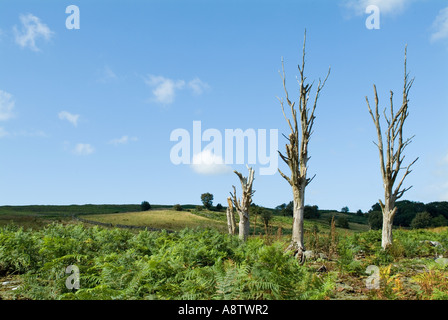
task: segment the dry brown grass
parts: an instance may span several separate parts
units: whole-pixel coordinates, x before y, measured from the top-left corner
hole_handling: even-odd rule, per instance
[[[110,214],[86,215],[82,217],[86,219],[105,223],[139,226],[145,226],[155,228],[172,230],[177,231],[185,228],[208,227],[216,228],[220,230],[225,231],[227,227],[224,223],[204,217],[199,216],[185,211],[163,210],[149,210],[151,211],[135,212]]]

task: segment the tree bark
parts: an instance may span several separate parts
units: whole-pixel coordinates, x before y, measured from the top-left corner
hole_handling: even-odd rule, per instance
[[[236,227],[235,216],[232,202],[230,196],[228,199],[227,197],[228,205],[226,212],[227,219],[228,229],[230,235],[235,235],[236,231]]]
[[[286,154],[279,153],[280,157],[288,166],[291,172],[290,176],[285,175],[280,169],[278,170],[281,176],[291,185],[293,193],[293,222],[291,243],[286,250],[292,250],[296,256],[303,262],[305,248],[303,236],[304,231],[303,226],[305,199],[305,188],[314,178],[307,178],[307,164],[309,159],[308,152],[308,144],[313,131],[315,115],[314,115],[320,93],[324,86],[330,73],[330,68],[324,81],[319,80],[312,108],[308,107],[308,102],[313,84],[305,84],[306,78],[304,74],[305,64],[305,54],[306,32],[305,33],[303,47],[302,64],[297,66],[301,76],[297,80],[299,84],[299,96],[298,111],[295,106],[295,102],[290,101],[288,92],[286,88],[286,80],[283,59],[282,60],[282,71],[281,76],[286,97],[286,101],[291,111],[292,118],[290,119],[285,115],[284,103],[283,99],[279,99],[282,109],[283,114],[289,126],[291,132],[287,138],[289,142],[286,146]]]
[[[302,259],[305,250],[304,241],[304,231],[303,227],[304,219],[305,197],[305,188],[293,188],[293,217],[292,240],[291,244],[288,248],[294,252],[296,256]]]
[[[379,101],[376,87],[374,84],[375,111],[372,111],[368,98],[366,97],[367,106],[376,129],[378,142],[373,144],[377,146],[379,153],[381,174],[385,193],[384,202],[379,200],[383,216],[382,239],[382,248],[387,249],[393,242],[392,225],[393,227],[393,219],[397,210],[395,206],[395,202],[402,197],[404,193],[413,187],[403,188],[402,185],[407,175],[412,172],[411,167],[418,159],[418,157],[406,167],[402,166],[404,158],[404,150],[411,142],[413,137],[403,140],[403,129],[405,121],[409,115],[408,110],[408,95],[414,79],[409,81],[406,65],[407,61],[407,47],[405,48],[404,71],[403,102],[399,110],[394,113],[393,96],[393,92],[390,90],[390,116],[387,116],[385,109],[383,113],[387,126],[384,134],[385,138],[385,143],[383,143],[383,134],[381,130],[379,107]],[[393,188],[399,173],[403,169],[407,169],[395,188]]]
[[[239,216],[239,240],[246,241],[248,237],[250,232],[249,209],[252,202],[252,197],[255,191],[252,188],[254,177],[254,169],[247,167],[249,171],[249,176],[244,178],[240,172],[234,171],[234,172],[239,178],[241,183],[242,189],[242,196],[240,200],[237,199],[236,194],[236,189],[233,185],[234,194],[230,193],[233,205],[235,208]]]
[[[249,235],[250,231],[249,213],[247,212],[241,212],[239,216],[240,216],[239,225],[239,239],[243,241],[246,241]]]

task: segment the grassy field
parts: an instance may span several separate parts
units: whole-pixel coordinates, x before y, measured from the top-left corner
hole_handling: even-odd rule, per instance
[[[162,210],[152,210],[148,211],[131,212],[123,213],[86,215],[82,218],[99,222],[126,225],[141,226],[178,231],[185,228],[206,227],[210,227],[215,228],[221,231],[225,231],[226,225],[219,221],[193,214],[186,211]]]
[[[152,205],[151,211],[140,211],[140,205],[135,204],[117,205],[43,205],[21,206],[0,206],[0,227],[11,223],[28,228],[38,229],[54,222],[59,223],[73,223],[72,217],[77,216],[94,221],[114,224],[141,226],[178,231],[184,228],[207,227],[212,227],[224,232],[227,230],[225,212],[221,212],[205,210],[196,210],[194,205],[183,205],[184,211],[174,211],[170,205]],[[305,228],[309,233],[317,227],[322,232],[328,232],[330,227],[330,220],[332,215],[346,217],[349,222],[349,229],[341,229],[341,231],[350,234],[354,232],[368,231],[369,227],[365,218],[350,214],[328,211],[321,213],[321,219],[305,219]],[[267,230],[264,225],[260,216],[251,215],[251,235],[270,234],[277,234],[280,228],[283,235],[291,235],[292,218],[274,214]]]
[[[148,298],[169,299],[207,299],[212,298],[241,299],[243,293],[247,299],[308,299],[312,297],[319,299],[448,299],[448,265],[444,265],[448,254],[448,228],[412,230],[394,229],[394,245],[387,251],[381,250],[381,231],[368,231],[365,217],[332,211],[321,211],[320,219],[305,219],[305,246],[312,254],[302,267],[284,251],[290,241],[292,217],[274,214],[267,229],[260,216],[252,214],[250,236],[247,245],[240,244],[237,236],[227,236],[226,213],[183,206],[184,211],[174,211],[171,206],[154,206],[150,211],[139,211],[139,205],[88,205],[83,206],[40,206],[0,207],[0,284],[0,299],[144,299]],[[59,273],[68,263],[81,266],[83,289],[74,293],[66,290],[63,279]],[[72,219],[73,215],[94,221],[117,225],[141,226],[178,231],[174,233],[154,232],[95,226]],[[372,265],[378,267],[381,284],[376,290],[366,288],[367,268]],[[331,216],[348,218],[350,228],[331,228]],[[233,296],[225,290],[229,285],[233,288],[230,292]],[[274,289],[282,287],[291,291]]]

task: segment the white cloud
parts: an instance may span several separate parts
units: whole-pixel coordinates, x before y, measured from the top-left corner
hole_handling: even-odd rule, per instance
[[[152,92],[154,96],[155,101],[164,104],[170,104],[174,102],[175,95],[177,90],[182,89],[185,85],[185,80],[174,80],[160,76],[148,75],[148,78],[144,79],[146,84],[151,87],[155,87]]]
[[[90,145],[90,144],[78,143],[73,150],[73,153],[77,155],[88,155],[93,153],[95,149]]]
[[[231,167],[225,165],[223,159],[219,156],[214,154],[209,150],[205,150],[193,156],[193,161],[191,165],[192,169],[197,173],[207,175],[212,175],[223,174],[227,173],[232,172]]]
[[[441,10],[440,10],[438,15],[433,23],[432,27],[434,31],[431,35],[430,40],[433,42],[444,39],[448,39],[448,7],[445,8]]]
[[[13,110],[15,106],[15,102],[11,94],[7,92],[0,90],[0,121],[4,121],[8,120],[14,116],[13,114]]]
[[[66,111],[60,111],[58,115],[59,119],[64,120],[66,120],[70,122],[71,123],[76,127],[80,116],[76,114],[72,114]]]
[[[144,80],[147,85],[153,88],[152,92],[153,96],[153,100],[159,103],[166,104],[170,104],[174,102],[177,91],[182,90],[186,88],[190,89],[194,95],[201,95],[204,91],[210,87],[209,85],[198,78],[197,77],[187,83],[185,80],[177,80],[166,78],[162,76],[148,75]]]
[[[16,132],[10,132],[6,130],[2,127],[0,127],[0,140],[1,138],[10,137],[17,137],[34,138],[34,137],[41,138],[45,138],[49,136],[44,132],[40,130],[38,131],[31,131],[23,130]]]
[[[108,143],[116,145],[125,144],[129,143],[131,141],[135,141],[139,140],[135,137],[130,137],[126,135],[120,138],[114,139],[113,139]]]
[[[373,5],[377,6],[380,10],[381,14],[397,14],[402,12],[409,3],[416,0],[346,0],[342,3],[345,7],[351,10],[357,15],[364,15],[366,9],[369,5]]]
[[[36,41],[38,38],[42,38],[47,41],[53,36],[54,32],[50,30],[48,26],[41,22],[39,18],[31,14],[27,14],[25,15],[20,15],[20,20],[22,24],[22,28],[20,32],[15,25],[13,29],[15,36],[15,40],[17,44],[24,48],[27,47],[34,51],[41,51],[36,45]]]
[[[198,78],[196,76],[196,78],[190,81],[189,81],[188,85],[195,95],[200,95],[204,92],[203,91],[209,88],[209,85]]]

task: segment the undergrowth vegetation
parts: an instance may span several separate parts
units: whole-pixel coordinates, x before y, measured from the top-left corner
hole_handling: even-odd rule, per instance
[[[67,225],[54,224],[37,231],[25,231],[21,228],[10,226],[0,229],[0,274],[17,273],[22,274],[23,282],[15,294],[17,298],[40,299],[324,299],[332,292],[334,281],[331,274],[319,275],[300,265],[295,258],[284,252],[284,244],[276,241],[267,246],[261,238],[250,239],[247,243],[241,243],[238,239],[211,229],[194,230],[185,229],[177,233],[151,232],[143,231],[136,233],[126,230],[95,227],[87,228],[80,225]],[[66,282],[69,275],[64,272],[70,264],[79,267],[80,285],[79,290],[67,289]]]
[[[448,299],[448,265],[447,261],[448,229],[442,229],[437,232],[426,230],[394,230],[394,244],[385,252],[381,247],[381,230],[342,235],[333,227],[326,233],[315,228],[307,233],[307,249],[318,254],[311,257],[301,266],[295,258],[285,251],[287,240],[280,234],[268,236],[251,236],[246,243],[240,242],[236,236],[230,236],[213,229],[185,229],[176,233],[125,230],[116,228],[86,227],[81,224],[64,225],[55,223],[38,230],[27,230],[11,224],[0,229],[0,276],[15,275],[20,278],[20,285],[17,290],[9,293],[8,299],[127,299],[187,299],[191,300],[210,299],[243,300],[266,299],[344,299],[349,298],[372,299]],[[79,267],[80,285],[78,289],[68,289],[67,280],[71,274],[66,272],[66,268],[72,265]],[[367,271],[369,266],[377,266],[379,286],[375,289],[366,289]]]

